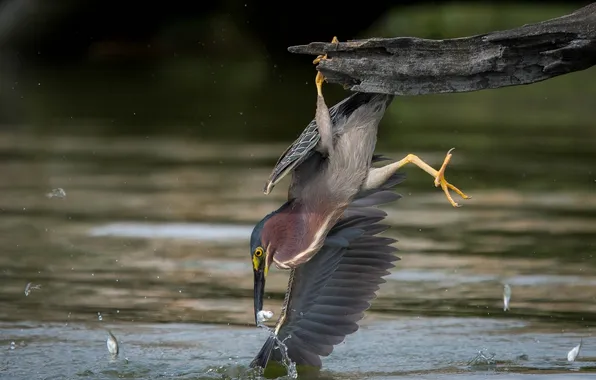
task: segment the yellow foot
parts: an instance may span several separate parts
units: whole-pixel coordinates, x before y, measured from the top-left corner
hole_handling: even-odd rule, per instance
[[[317,72],[317,75],[315,81],[318,95],[322,97],[322,85],[325,78],[324,77],[321,72]],[[327,58],[327,54],[323,54],[325,55],[320,55],[316,57],[313,61],[313,64],[317,64],[322,60],[326,60]],[[333,37],[331,43],[338,44],[339,42],[340,41],[336,38],[338,37]]]
[[[436,187],[440,186],[446,195],[449,201],[453,207],[460,207],[460,205],[454,201],[449,192],[449,189],[454,191],[464,199],[470,199],[471,197],[467,195],[460,190],[456,187],[447,182],[445,178],[445,171],[448,164],[450,162],[454,148],[451,148],[448,152],[441,167],[437,173],[435,179],[434,183]]]
[[[313,64],[317,64],[322,60],[327,59],[327,54],[323,54],[325,55],[320,55],[316,57],[313,61]],[[339,41],[336,36],[334,36],[331,42],[331,43],[335,44],[339,44]]]
[[[401,160],[380,168],[374,168],[369,173],[369,177],[365,186],[366,189],[376,188],[384,182],[394,173],[406,164],[414,164],[432,176],[435,180],[435,186],[440,186],[444,192],[452,206],[459,207],[460,205],[456,203],[450,195],[449,190],[453,190],[464,199],[470,199],[471,197],[465,194],[460,190],[445,180],[445,170],[452,156],[451,151],[452,153],[452,148],[447,154],[443,163],[439,171],[436,170],[429,165],[414,154],[409,154]]]

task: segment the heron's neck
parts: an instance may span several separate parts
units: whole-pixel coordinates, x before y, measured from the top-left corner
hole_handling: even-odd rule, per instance
[[[269,249],[277,266],[286,269],[295,267],[309,260],[321,247],[329,230],[336,220],[335,209],[323,206],[316,210],[297,201],[293,201],[288,207],[282,207],[276,214],[271,217],[267,223],[271,223],[265,229],[267,233],[264,239],[269,245]]]

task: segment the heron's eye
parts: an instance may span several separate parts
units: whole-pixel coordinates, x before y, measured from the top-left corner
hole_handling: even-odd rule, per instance
[[[255,250],[254,255],[257,257],[261,257],[263,254],[263,249],[260,247],[259,247]]]

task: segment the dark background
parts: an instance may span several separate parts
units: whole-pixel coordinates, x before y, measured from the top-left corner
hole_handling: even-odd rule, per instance
[[[181,0],[158,2],[99,0],[79,1],[5,0],[0,3],[0,121],[7,129],[26,124],[40,133],[181,134],[198,138],[234,140],[285,140],[293,138],[311,118],[314,69],[309,56],[292,55],[286,51],[290,45],[329,40],[336,34],[341,40],[371,37],[412,36],[431,38],[457,37],[513,27],[562,15],[588,3],[584,1],[565,2],[547,1],[510,2],[376,1],[369,4],[334,1],[289,3],[238,1],[206,2]],[[519,96],[528,101],[528,92],[499,90],[480,94],[409,98],[393,109],[407,125],[425,127],[435,122],[435,118],[423,117],[437,113],[442,123],[457,126],[473,123],[478,129],[483,125],[521,123],[517,116],[497,121],[491,117],[472,117],[468,101],[482,102],[483,112],[500,113],[503,108],[512,116],[527,112],[527,104],[520,108]],[[581,100],[569,97],[571,79],[540,88],[556,89],[561,96],[538,106],[546,110],[566,99],[581,107]],[[332,102],[346,95],[338,86],[330,86],[327,92]],[[454,110],[446,119],[436,107],[437,102]],[[544,114],[543,123],[553,119]],[[389,132],[386,139],[398,138]]]

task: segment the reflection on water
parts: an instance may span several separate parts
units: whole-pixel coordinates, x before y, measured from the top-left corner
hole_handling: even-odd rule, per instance
[[[197,223],[191,224],[174,223],[164,224],[130,223],[110,223],[112,224],[92,228],[89,232],[89,236],[111,236],[149,239],[154,238],[193,239],[204,241],[214,241],[241,240],[245,241],[252,231],[252,226],[248,226],[218,225]]]
[[[217,378],[251,377],[247,365],[265,338],[264,331],[252,327],[252,275],[247,244],[253,224],[284,201],[283,183],[268,197],[261,190],[272,164],[285,146],[237,145],[221,146],[184,140],[151,138],[143,139],[40,137],[24,133],[2,134],[0,152],[5,159],[0,164],[0,240],[3,252],[0,256],[0,334],[0,345],[7,348],[0,355],[0,377],[17,378],[31,372],[23,363],[34,363],[41,378],[63,374],[88,378],[142,377]],[[510,150],[506,160],[497,160],[488,153],[469,150],[459,145],[447,175],[450,181],[474,197],[457,210],[451,207],[426,174],[413,167],[404,169],[409,179],[399,188],[404,198],[385,207],[392,228],[385,234],[398,238],[401,260],[383,285],[362,328],[325,361],[325,373],[334,378],[361,378],[390,379],[417,375],[448,378],[450,374],[484,379],[486,369],[469,369],[466,364],[481,350],[495,353],[496,372],[535,373],[590,372],[596,367],[595,342],[592,335],[596,319],[596,264],[593,257],[596,240],[596,197],[588,161],[576,162],[570,151],[558,159],[575,169],[568,186],[551,187],[553,175],[521,150]],[[287,278],[285,271],[270,271],[266,309],[279,309]],[[517,188],[490,175],[504,170],[515,176],[538,170],[527,189]],[[104,330],[111,329],[121,342],[122,351],[117,361],[108,361]],[[445,150],[441,144],[432,149],[409,148],[435,166],[441,163]],[[564,358],[583,336],[584,342],[579,361],[569,364]],[[503,282],[512,285],[511,311],[503,312],[502,303]],[[58,187],[64,189],[65,197],[45,196]],[[42,285],[25,297],[27,283]],[[396,159],[408,153],[382,150]]]

